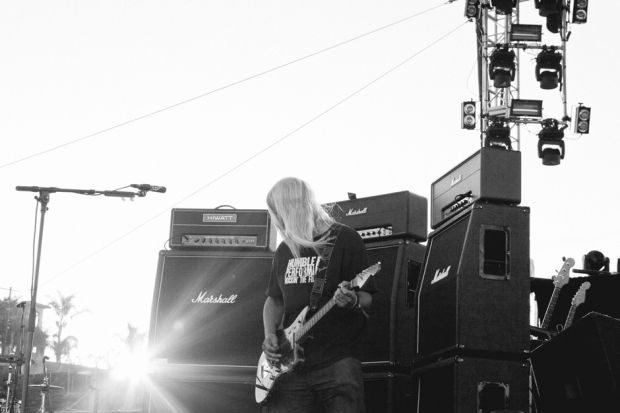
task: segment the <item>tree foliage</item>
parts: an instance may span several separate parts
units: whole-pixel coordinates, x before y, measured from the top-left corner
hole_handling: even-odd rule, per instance
[[[141,348],[146,337],[146,333],[139,333],[138,328],[130,323],[127,324],[128,330],[128,335],[123,339],[125,346],[129,352],[129,354],[133,354]]]
[[[58,290],[58,298],[50,298],[49,306],[54,310],[58,319],[56,321],[56,332],[50,346],[53,350],[57,363],[59,367],[63,356],[69,359],[71,351],[77,348],[79,340],[74,336],[63,337],[63,331],[71,320],[75,317],[89,310],[78,310],[73,302],[75,294],[65,296]]]
[[[21,317],[25,314],[22,309],[15,307],[18,303],[17,300],[11,300],[5,298],[0,301],[0,340],[2,343],[2,354],[20,353],[19,346],[21,342],[22,325],[24,334],[23,346],[26,346],[26,338],[28,321],[27,317]],[[37,347],[40,351],[44,351],[47,344],[48,334],[36,326],[33,338],[33,347]]]

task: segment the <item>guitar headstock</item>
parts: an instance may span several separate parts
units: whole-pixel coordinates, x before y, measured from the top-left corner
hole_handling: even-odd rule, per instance
[[[556,288],[560,288],[569,282],[570,270],[575,264],[574,259],[570,258],[566,258],[564,263],[560,270],[559,270],[557,275],[551,277]]]
[[[376,275],[381,269],[381,263],[377,261],[377,263],[357,274],[351,283],[351,287],[362,287],[370,277]]]
[[[585,300],[586,290],[590,288],[591,285],[590,282],[584,282],[580,287],[576,294],[571,302],[571,305],[576,306],[577,306],[585,302]]]

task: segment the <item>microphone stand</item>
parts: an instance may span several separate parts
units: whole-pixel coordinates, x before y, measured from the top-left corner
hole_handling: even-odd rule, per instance
[[[127,197],[132,198],[136,196],[140,196],[140,193],[121,191],[99,191],[95,190],[67,189],[52,187],[37,187],[17,186],[15,190],[20,191],[39,192],[39,196],[34,198],[41,204],[41,214],[39,228],[38,246],[32,292],[31,294],[30,309],[26,342],[22,389],[22,406],[26,406],[28,391],[31,360],[36,317],[36,304],[42,246],[45,215],[48,209],[47,206],[50,200],[50,194],[58,192],[67,192],[85,195],[100,195],[118,197]]]
[[[47,373],[46,365],[45,361],[46,361],[44,356],[43,360],[43,364],[44,376],[43,383],[41,386],[41,406],[39,412],[44,413],[49,412],[45,408],[46,402],[46,398],[49,398],[48,403],[50,407],[49,413],[53,413],[53,409],[51,406],[51,395],[49,389],[50,389],[49,380]]]

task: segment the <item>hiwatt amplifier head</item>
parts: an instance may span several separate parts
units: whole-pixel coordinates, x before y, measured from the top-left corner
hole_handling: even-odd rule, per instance
[[[267,210],[233,209],[172,209],[169,241],[172,249],[203,250],[211,250],[242,249],[275,251],[276,243],[276,231]]]

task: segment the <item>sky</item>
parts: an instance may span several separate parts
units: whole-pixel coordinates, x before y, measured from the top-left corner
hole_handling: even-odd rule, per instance
[[[345,200],[349,191],[361,198],[405,190],[429,198],[432,183],[481,148],[479,132],[460,129],[460,102],[478,99],[475,25],[463,16],[464,1],[286,1],[63,1],[49,2],[0,2],[0,195],[1,262],[0,296],[27,300],[33,272],[36,193],[15,191],[16,186],[111,190],[142,183],[165,186],[168,191],[131,199],[52,193],[45,219],[37,301],[46,303],[59,292],[74,295],[76,308],[90,310],[70,321],[67,331],[81,340],[74,360],[84,363],[107,352],[127,331],[128,322],[147,332],[159,251],[165,249],[172,208],[212,208],[228,204],[240,209],[265,209],[265,193],[283,176],[297,176],[311,183],[321,203]],[[522,203],[531,208],[530,249],[537,277],[550,278],[562,265],[562,257],[573,257],[580,269],[583,254],[597,249],[610,258],[613,271],[620,256],[617,156],[620,152],[612,98],[617,88],[613,53],[593,46],[611,37],[620,6],[617,2],[590,2],[588,24],[571,26],[565,75],[568,107],[582,103],[592,107],[591,133],[585,136],[566,134],[566,156],[559,166],[543,166],[537,154],[537,124],[521,127]],[[541,91],[534,76],[536,50],[521,52],[521,98],[544,100],[544,118],[562,118],[560,91]],[[545,25],[531,1],[521,3],[521,23]],[[543,44],[559,44],[559,36],[543,30]],[[54,316],[45,314],[51,332]]]

